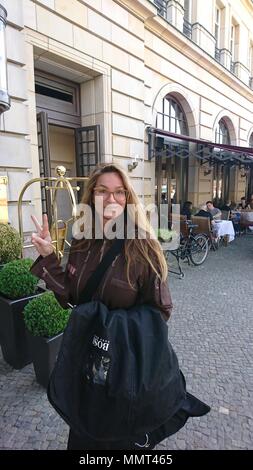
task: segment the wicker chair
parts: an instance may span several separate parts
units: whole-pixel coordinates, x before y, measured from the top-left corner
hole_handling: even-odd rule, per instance
[[[211,228],[210,218],[208,217],[194,216],[192,216],[191,220],[194,225],[198,225],[194,228],[194,234],[199,234],[197,233],[205,234],[207,237],[210,243],[211,246],[215,251],[217,248],[214,243],[214,237]]]

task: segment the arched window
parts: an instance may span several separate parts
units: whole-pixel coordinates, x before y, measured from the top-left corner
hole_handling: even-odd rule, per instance
[[[249,140],[249,147],[252,147],[253,149],[253,133],[252,133]]]
[[[219,144],[230,144],[230,140],[229,131],[225,122],[223,119],[221,119],[218,124],[215,130],[215,142]]]
[[[157,122],[156,127],[164,130],[178,134],[184,135],[188,135],[188,127],[186,117],[184,112],[180,104],[174,98],[168,95],[162,100],[161,107],[157,114]]]
[[[219,165],[221,164],[217,163],[216,164],[214,172],[213,187],[213,197],[217,204],[223,201],[223,204],[229,197],[229,185],[230,185],[229,181],[230,175],[229,166]],[[225,144],[230,145],[230,137],[228,128],[225,121],[222,118],[218,123],[215,132],[215,142],[218,144]]]

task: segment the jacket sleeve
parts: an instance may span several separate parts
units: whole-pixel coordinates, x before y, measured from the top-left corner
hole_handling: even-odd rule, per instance
[[[64,309],[69,307],[68,303],[72,304],[69,291],[69,284],[67,276],[67,271],[64,272],[58,259],[55,253],[53,253],[45,257],[39,256],[34,263],[30,269],[32,273],[39,278],[45,281],[47,287],[54,292],[56,298]]]
[[[141,286],[141,296],[143,303],[147,303],[159,309],[163,315],[166,321],[170,318],[171,313],[173,305],[172,306],[172,301],[169,289],[166,282],[161,282],[161,281],[153,270],[149,269],[144,278],[144,281]]]

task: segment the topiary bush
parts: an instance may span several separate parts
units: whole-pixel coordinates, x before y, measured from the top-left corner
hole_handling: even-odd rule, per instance
[[[24,319],[26,327],[31,334],[35,336],[40,336],[49,337],[54,336],[64,331],[68,321],[70,313],[70,309],[63,309],[56,299],[53,293],[49,292],[45,292],[44,294],[31,300],[24,308]]]
[[[27,258],[23,259],[12,261],[4,265],[4,266],[0,272],[0,294],[2,294],[10,299],[17,299],[22,297],[26,297],[34,294],[38,283],[38,279],[29,271],[33,263],[33,260]]]
[[[4,264],[16,259],[20,258],[21,254],[22,245],[21,238],[19,234],[16,229],[11,226],[7,224],[0,223],[0,264]]]

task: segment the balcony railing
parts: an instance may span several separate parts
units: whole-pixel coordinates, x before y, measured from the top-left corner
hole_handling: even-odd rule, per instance
[[[230,70],[234,75],[235,73],[235,64],[237,64],[233,61],[231,61],[230,66]]]
[[[192,37],[192,25],[188,20],[184,19],[183,26],[183,34],[189,38],[191,39]]]
[[[215,59],[219,62],[221,62],[221,49],[220,49],[216,47],[215,48]]]
[[[157,8],[158,12],[159,15],[165,18],[167,18],[167,6],[168,0],[153,0],[153,2]]]

